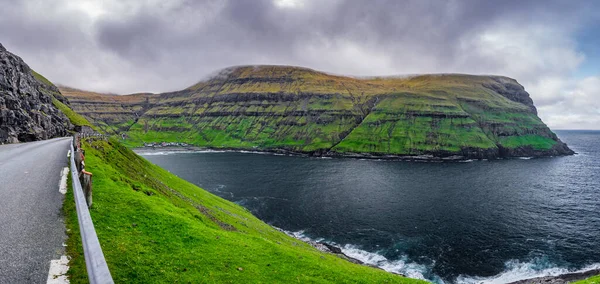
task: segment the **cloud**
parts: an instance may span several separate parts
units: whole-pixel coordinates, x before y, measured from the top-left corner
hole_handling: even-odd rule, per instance
[[[545,105],[540,109],[541,117],[545,122],[557,129],[597,129],[600,124],[600,76],[592,76],[577,80],[566,81],[556,78],[554,82],[550,81],[549,84],[555,87],[555,91],[557,99],[551,103]]]
[[[553,127],[570,126],[559,106],[568,107],[573,116],[590,112],[575,103],[575,97],[596,98],[593,88],[582,88],[584,79],[574,75],[590,56],[579,49],[578,32],[600,20],[594,13],[598,7],[595,1],[579,1],[571,3],[558,0],[540,1],[416,0],[375,0],[371,1],[345,0],[320,1],[316,0],[196,1],[189,0],[157,1],[28,0],[24,1],[0,0],[0,40],[8,49],[21,56],[35,69],[54,81],[79,88],[121,93],[148,91],[156,92],[181,89],[218,70],[232,65],[285,64],[304,66],[328,72],[360,76],[450,72],[505,75],[515,78],[529,90],[544,119]],[[597,29],[584,29],[590,33],[600,33]]]

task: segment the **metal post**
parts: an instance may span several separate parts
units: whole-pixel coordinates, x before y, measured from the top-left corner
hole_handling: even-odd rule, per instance
[[[84,194],[87,204],[88,208],[91,208],[92,204],[92,173],[91,173],[84,170],[82,172],[83,182],[82,187],[83,185],[83,190]]]

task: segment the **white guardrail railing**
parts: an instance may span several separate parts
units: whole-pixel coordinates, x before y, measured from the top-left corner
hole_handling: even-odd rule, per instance
[[[78,169],[75,162],[75,155],[79,153],[74,148],[72,142],[70,148],[71,151],[70,160],[72,183],[80,231],[89,281],[92,284],[110,284],[114,283],[105,259],[92,221],[86,200],[79,177]],[[76,136],[73,141],[77,141]]]

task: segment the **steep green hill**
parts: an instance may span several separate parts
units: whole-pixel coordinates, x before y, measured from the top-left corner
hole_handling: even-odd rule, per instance
[[[93,128],[95,128],[86,118],[72,110],[67,99],[61,94],[59,89],[50,81],[42,75],[31,69],[32,76],[40,83],[40,91],[45,94],[52,98],[52,104],[64,114],[75,127],[74,131],[79,131],[81,126],[87,126]]]
[[[93,140],[82,144],[86,154],[86,170],[93,172],[94,200],[91,215],[111,273],[116,283],[333,283],[426,283],[422,281],[402,277],[379,269],[355,264],[331,254],[321,252],[306,243],[290,237],[259,220],[242,207],[207,192],[150,163],[115,141]],[[72,283],[86,283],[85,262],[81,251],[76,212],[72,202],[65,202],[69,239],[67,248],[71,257],[69,277]],[[72,200],[72,190],[68,191],[67,200]]]
[[[319,155],[396,156],[426,158],[489,158],[513,156],[534,156],[561,155],[573,153],[539,118],[529,94],[514,79],[498,76],[482,76],[451,74],[388,78],[355,78],[332,75],[304,68],[284,66],[244,66],[225,69],[212,77],[182,91],[158,94],[141,94],[122,96],[96,94],[72,89],[62,89],[74,108],[111,133],[127,133],[129,138],[124,142],[129,146],[141,146],[145,142],[182,142],[205,147],[288,151]]]

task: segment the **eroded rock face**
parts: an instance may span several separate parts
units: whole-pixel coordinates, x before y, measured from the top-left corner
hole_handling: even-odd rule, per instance
[[[0,44],[0,143],[14,143],[47,139],[66,135],[70,124],[66,116],[53,105],[51,95],[42,91],[46,87],[36,80],[27,64],[19,57],[9,52]]]

